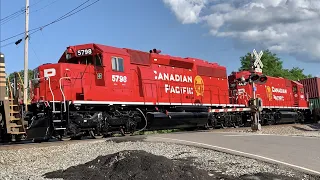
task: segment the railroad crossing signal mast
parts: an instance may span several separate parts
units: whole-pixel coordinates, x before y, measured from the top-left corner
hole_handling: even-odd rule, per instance
[[[251,128],[253,131],[257,131],[261,130],[260,116],[261,114],[263,104],[262,103],[262,99],[256,97],[256,93],[257,87],[255,86],[255,82],[261,83],[265,83],[267,81],[267,77],[264,75],[259,75],[255,73],[257,72],[262,73],[263,64],[261,60],[263,53],[264,52],[260,51],[259,55],[256,50],[254,49],[252,54],[251,52],[251,66],[250,73],[251,73],[249,81],[252,86],[253,94],[253,98],[251,98],[249,103],[251,108],[252,122]]]
[[[253,97],[249,100],[249,106],[251,109],[251,115],[252,121],[251,127],[253,131],[256,131],[261,130],[260,118],[263,104],[262,103],[262,99],[256,97],[256,93],[257,89],[256,84],[263,84],[267,82],[267,76],[263,75],[262,72],[263,64],[261,60],[263,53],[261,50],[259,54],[258,54],[254,48],[253,52],[250,57],[250,67],[249,72],[250,70],[250,75],[246,80],[242,75],[242,78],[239,78],[235,81],[244,83],[245,82],[249,83],[251,85]]]

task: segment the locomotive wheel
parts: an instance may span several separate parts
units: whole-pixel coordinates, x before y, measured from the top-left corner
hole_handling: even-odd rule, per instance
[[[45,137],[43,138],[34,138],[33,137],[32,142],[35,143],[48,142],[49,140],[49,138]]]
[[[70,137],[70,140],[81,140],[82,139],[82,135],[74,135]]]
[[[221,122],[221,127],[222,129],[226,129],[227,128],[225,124],[225,121]]]
[[[92,139],[96,139],[94,132],[92,131],[93,130],[89,131],[90,136]]]
[[[64,141],[62,139],[62,135],[57,135],[56,138],[58,141]]]
[[[205,130],[211,130],[212,128],[212,124],[211,126],[209,122],[208,121],[204,127]]]
[[[122,128],[120,128],[120,132],[122,136],[125,136],[126,135],[124,129]]]

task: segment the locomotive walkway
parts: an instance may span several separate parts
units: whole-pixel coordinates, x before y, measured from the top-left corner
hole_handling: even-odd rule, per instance
[[[146,141],[159,141],[172,142],[203,147],[234,154],[254,158],[273,163],[285,165],[295,169],[309,173],[320,175],[320,138],[286,136],[258,134],[223,133],[213,132],[190,132],[186,133],[161,134],[147,137]]]

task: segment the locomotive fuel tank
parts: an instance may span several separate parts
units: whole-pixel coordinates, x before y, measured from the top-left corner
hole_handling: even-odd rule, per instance
[[[285,110],[284,108],[284,110],[280,110],[275,113],[275,119],[276,123],[282,122],[281,123],[297,122],[299,120],[299,116],[298,112],[293,111],[289,109]]]
[[[161,112],[151,112],[147,113],[148,124],[147,128],[151,130],[161,129],[165,128],[170,129],[180,128],[199,127],[203,127],[207,124],[208,120],[209,113],[207,112],[169,112],[165,113]]]

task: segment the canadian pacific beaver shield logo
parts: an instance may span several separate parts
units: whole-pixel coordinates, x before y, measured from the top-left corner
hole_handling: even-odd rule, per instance
[[[266,92],[268,100],[271,101],[272,101],[272,92],[270,86],[267,86],[266,88]]]
[[[204,90],[204,84],[203,80],[200,76],[196,76],[194,79],[194,88],[197,96],[201,96],[199,95],[203,96]]]

